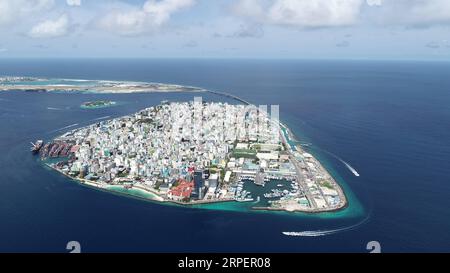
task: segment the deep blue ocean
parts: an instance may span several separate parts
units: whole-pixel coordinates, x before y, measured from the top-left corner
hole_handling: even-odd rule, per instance
[[[83,252],[368,252],[365,247],[369,241],[379,241],[383,252],[450,252],[450,63],[417,62],[347,61],[233,60],[35,60],[0,60],[0,75],[34,76],[56,78],[145,81],[190,85],[235,94],[255,104],[280,105],[280,117],[302,142],[313,143],[309,149],[327,166],[343,185],[351,198],[351,205],[346,211],[333,215],[312,215],[261,213],[187,208],[163,205],[92,189],[78,184],[44,167],[29,152],[30,142],[39,139],[48,140],[66,131],[67,126],[85,126],[102,117],[116,117],[132,113],[167,99],[171,101],[189,100],[200,94],[177,93],[123,94],[118,95],[6,92],[0,92],[0,252],[64,252],[68,241],[80,241]],[[123,102],[115,107],[91,110],[80,109],[81,103],[102,98]],[[283,231],[324,231],[329,235],[313,237],[297,237],[282,235]],[[213,94],[201,94],[204,100],[226,100]],[[361,175],[357,178],[339,158],[352,166]]]

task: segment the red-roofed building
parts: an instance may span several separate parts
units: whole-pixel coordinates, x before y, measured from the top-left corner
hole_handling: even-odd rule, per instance
[[[180,179],[177,186],[173,187],[168,193],[168,198],[177,201],[183,201],[189,199],[191,195],[194,188],[194,182],[189,182],[182,179]]]
[[[71,153],[76,153],[78,151],[80,147],[77,145],[75,145],[71,147],[70,152]]]

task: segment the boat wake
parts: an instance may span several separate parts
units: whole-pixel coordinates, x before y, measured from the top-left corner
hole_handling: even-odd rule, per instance
[[[360,175],[353,167],[346,162],[342,160],[341,161],[355,176],[359,177]]]
[[[95,121],[107,119],[111,117],[112,116],[103,116],[105,117],[101,117],[93,119],[92,121]]]
[[[316,237],[330,235],[342,231],[340,230],[327,230],[323,231],[319,230],[317,231],[311,231],[293,232],[282,232],[283,234],[287,236],[304,237]]]
[[[63,110],[63,109],[51,107],[47,107],[47,110],[52,110],[59,111]]]
[[[53,131],[51,132],[56,132],[67,129],[80,125],[78,123],[74,123],[76,124],[69,125],[59,129]]]
[[[348,169],[357,177],[361,176],[360,175],[355,168],[352,167],[348,162],[344,161],[344,160],[333,153],[322,149],[319,149],[329,154],[335,158],[339,161],[344,164],[344,166]]]
[[[50,132],[51,133],[53,133],[68,129],[74,127],[75,127],[79,125],[79,123],[74,123],[76,124],[73,124],[57,129]],[[90,120],[91,121],[97,121],[107,119],[111,117],[112,116],[103,116],[105,117],[101,117]]]
[[[287,236],[302,237],[316,237],[332,235],[334,234],[343,232],[353,230],[364,224],[369,220],[370,216],[369,214],[367,217],[360,222],[356,224],[346,227],[336,229],[324,230],[309,231],[291,232],[282,232],[282,234]]]

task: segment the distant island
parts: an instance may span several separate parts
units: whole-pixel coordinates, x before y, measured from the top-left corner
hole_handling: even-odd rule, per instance
[[[137,82],[115,81],[91,80],[58,79],[50,79],[30,77],[0,77],[0,91],[15,91],[38,92],[72,92],[95,93],[139,93],[162,92],[201,92],[206,90],[197,87],[185,86],[172,84]]]
[[[166,102],[150,107],[134,114],[110,120],[105,120],[86,127],[72,130],[41,146],[39,153],[42,160],[46,165],[61,173],[86,185],[112,191],[119,191],[157,201],[173,203],[186,206],[222,202],[251,202],[253,210],[272,210],[315,213],[338,210],[347,206],[347,200],[342,189],[335,180],[318,161],[293,141],[291,132],[285,125],[274,119],[267,113],[245,104],[233,105],[225,103],[181,102]],[[250,191],[249,185],[255,189]]]
[[[84,109],[93,109],[104,108],[116,105],[118,104],[114,101],[104,100],[100,100],[98,101],[86,102],[81,105],[80,107]]]

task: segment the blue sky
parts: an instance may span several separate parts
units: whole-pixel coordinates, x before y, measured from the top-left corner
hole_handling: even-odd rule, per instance
[[[450,0],[444,0],[0,0],[0,58],[34,57],[110,57],[169,58],[288,58],[339,59],[419,59],[442,60],[450,59]]]

